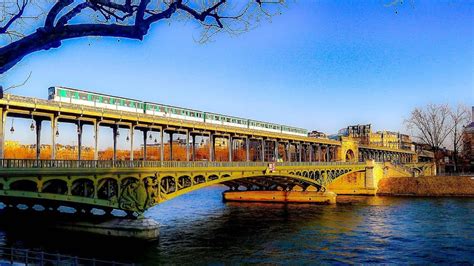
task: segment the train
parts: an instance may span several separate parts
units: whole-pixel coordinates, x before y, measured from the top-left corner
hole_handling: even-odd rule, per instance
[[[108,109],[137,113],[141,113],[166,118],[166,117],[191,121],[250,129],[301,136],[308,136],[308,131],[305,129],[289,126],[225,115],[162,104],[142,101],[134,99],[115,96],[59,86],[55,86],[48,89],[48,100]]]

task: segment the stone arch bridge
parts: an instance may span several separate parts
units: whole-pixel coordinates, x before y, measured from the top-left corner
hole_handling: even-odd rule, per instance
[[[364,163],[327,162],[322,163],[312,162],[279,162],[275,163],[253,162],[170,162],[148,161],[106,161],[32,160],[2,159],[0,163],[0,201],[9,207],[15,207],[19,204],[30,208],[37,204],[52,210],[60,206],[68,206],[84,212],[89,212],[93,208],[100,209],[109,215],[114,209],[123,210],[128,214],[137,216],[150,207],[192,191],[217,184],[227,185],[230,190],[257,190],[290,191],[296,188],[303,191],[325,191],[328,184],[341,177],[356,172],[365,172],[368,165]]]

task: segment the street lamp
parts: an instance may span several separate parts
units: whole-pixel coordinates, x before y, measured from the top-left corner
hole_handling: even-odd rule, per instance
[[[13,134],[15,130],[13,125],[14,123],[14,117],[12,120],[10,132],[12,133],[10,134]]]

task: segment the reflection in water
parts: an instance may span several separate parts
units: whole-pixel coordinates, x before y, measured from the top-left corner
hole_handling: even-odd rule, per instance
[[[8,230],[0,229],[0,245],[29,248],[78,256],[147,264],[174,263],[280,263],[347,263],[351,262],[366,263],[474,263],[474,241],[471,236],[474,231],[474,198],[401,198],[379,197],[338,197],[338,205],[289,204],[259,203],[223,203],[221,195],[223,187],[211,187],[182,196],[149,210],[147,216],[157,220],[160,224],[161,237],[158,242],[140,245],[136,243],[111,241],[107,239],[93,239],[49,232]]]

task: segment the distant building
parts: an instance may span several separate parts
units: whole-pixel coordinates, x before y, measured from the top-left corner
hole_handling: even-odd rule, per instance
[[[323,138],[327,139],[327,135],[325,133],[314,130],[308,133],[308,137],[319,138]]]
[[[340,130],[337,135],[332,135],[328,138],[334,139],[338,139],[342,136],[357,140],[360,144],[365,145],[385,147],[390,148],[397,149],[414,150],[414,146],[410,136],[405,134],[401,134],[397,132],[387,131],[382,131],[372,132],[371,124],[364,125],[352,125],[347,127]]]

